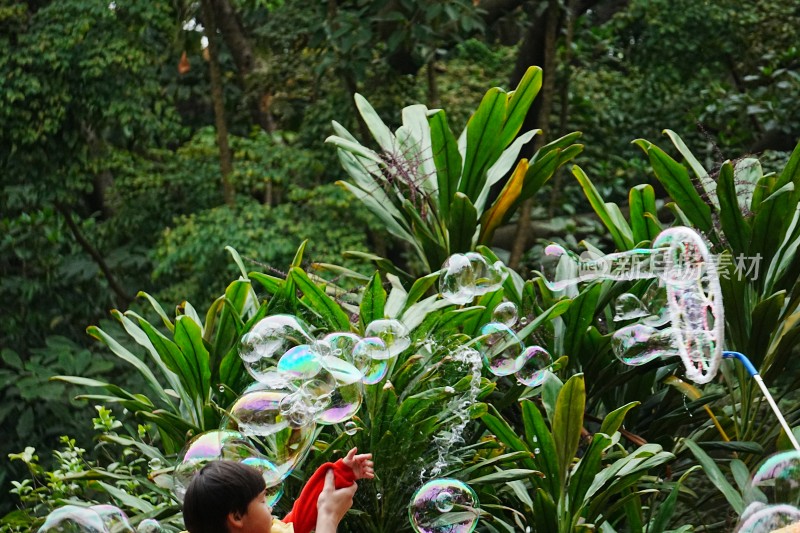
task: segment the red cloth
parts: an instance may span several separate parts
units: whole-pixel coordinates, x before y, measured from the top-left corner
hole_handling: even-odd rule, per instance
[[[336,463],[325,463],[315,471],[306,483],[294,504],[292,510],[282,521],[286,523],[293,523],[294,533],[309,533],[316,528],[317,514],[317,500],[323,489],[327,470],[333,468],[335,489],[339,489],[351,486],[355,481],[355,475],[351,468],[346,466],[340,458]]]

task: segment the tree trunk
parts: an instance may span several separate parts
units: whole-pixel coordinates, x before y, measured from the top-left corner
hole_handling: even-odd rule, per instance
[[[426,68],[427,72],[428,96],[428,108],[437,108],[440,106],[438,86],[436,78],[435,65],[435,60],[432,58],[428,63]]]
[[[202,0],[203,15],[206,35],[208,39],[209,59],[209,69],[211,85],[211,90],[217,134],[217,142],[220,154],[220,168],[222,176],[222,184],[224,200],[228,206],[233,206],[235,202],[234,190],[229,178],[232,172],[232,156],[228,142],[228,133],[225,115],[222,80],[218,58],[218,46],[215,16],[211,4],[211,0]]]
[[[522,47],[532,53],[531,58],[541,59],[543,71],[543,83],[542,88],[525,121],[530,125],[526,128],[524,124],[522,131],[527,131],[535,127],[541,129],[542,133],[534,140],[534,149],[539,150],[549,133],[549,118],[555,92],[556,60],[556,42],[559,28],[560,8],[557,0],[549,0],[548,8],[542,17],[533,24]],[[508,267],[518,270],[522,256],[527,248],[531,229],[530,218],[532,199],[528,199],[521,204],[515,238],[511,250]],[[520,79],[531,63],[527,63],[521,53],[516,65],[514,74]],[[516,86],[515,82],[510,86]]]
[[[203,0],[203,18],[212,17],[214,25],[220,32],[236,66],[239,83],[246,96],[250,101],[250,112],[253,119],[261,128],[270,133],[277,130],[269,108],[271,97],[270,91],[265,87],[261,87],[254,83],[252,75],[259,66],[260,62],[258,56],[254,53],[252,45],[237,14],[233,8],[229,0]],[[207,5],[212,9],[209,14]]]

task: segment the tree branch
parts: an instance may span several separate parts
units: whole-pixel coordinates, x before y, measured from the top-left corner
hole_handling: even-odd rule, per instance
[[[71,232],[78,243],[85,252],[88,253],[100,269],[117,298],[116,306],[120,308],[125,308],[132,299],[132,298],[123,288],[116,278],[101,254],[85,237],[78,226],[73,219],[71,211],[64,205],[57,203],[56,206],[57,211],[63,216]]]

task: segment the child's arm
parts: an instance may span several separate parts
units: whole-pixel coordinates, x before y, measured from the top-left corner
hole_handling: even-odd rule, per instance
[[[353,497],[357,489],[357,485],[355,482],[347,488],[335,489],[333,470],[329,470],[326,474],[324,486],[317,503],[318,513],[316,527],[316,533],[336,533],[338,525],[341,520],[353,503]]]
[[[345,466],[349,467],[353,471],[356,480],[361,479],[374,479],[374,463],[372,460],[372,454],[362,454],[356,455],[357,451],[357,448],[352,448],[342,460]]]

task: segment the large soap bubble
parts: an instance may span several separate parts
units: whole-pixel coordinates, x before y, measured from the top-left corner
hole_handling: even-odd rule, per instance
[[[800,452],[794,450],[779,453],[765,460],[753,475],[751,481],[747,495],[750,500],[774,504],[788,504],[796,507],[800,506]]]
[[[519,382],[530,387],[534,387],[540,384],[544,380],[545,370],[552,364],[552,358],[549,352],[545,349],[539,346],[530,346],[525,349],[518,359],[517,365],[519,369],[516,373],[516,377]]]
[[[559,258],[557,277],[545,283],[553,290],[561,290],[578,282],[599,279],[626,281],[657,278],[665,287],[668,313],[662,313],[663,301],[654,301],[651,309],[631,295],[623,295],[617,302],[616,320],[642,319],[643,328],[633,329],[622,328],[615,336],[615,355],[628,364],[643,364],[657,357],[680,355],[686,371],[687,377],[697,383],[708,383],[715,376],[722,358],[722,345],[724,333],[724,321],[721,290],[715,264],[707,246],[700,235],[692,229],[684,227],[672,227],[658,234],[651,249],[635,249],[599,257],[595,255],[584,259],[557,245],[549,245],[545,253]],[[669,324],[666,328],[656,331],[655,327]],[[631,348],[632,354],[623,353]]]
[[[312,340],[309,326],[295,315],[278,315],[268,316],[261,320],[248,332],[241,338],[239,353],[245,365],[246,370],[258,381],[261,377],[262,369],[268,366],[273,366],[276,359],[280,357],[291,348],[304,344],[309,344]]]
[[[157,520],[150,518],[142,520],[138,525],[137,524],[136,533],[160,533],[164,532],[164,529]]]
[[[73,505],[67,505],[52,511],[47,517],[43,525],[39,528],[38,533],[108,533],[102,518],[96,511],[90,508]]]
[[[451,302],[460,305],[469,303],[473,298],[499,289],[508,274],[502,262],[498,261],[491,264],[480,254],[473,252],[463,254],[454,254],[448,258],[442,267],[439,283],[439,287],[442,297]]]
[[[231,406],[228,427],[234,427],[244,435],[249,436],[259,450],[280,474],[281,479],[287,477],[305,456],[311,446],[315,429],[312,415],[302,423],[298,423],[292,412],[284,407],[287,399],[298,393],[281,390],[261,389],[245,393]]]
[[[362,385],[360,381],[346,385],[342,385],[338,386],[332,391],[329,406],[316,415],[316,420],[319,424],[326,425],[331,425],[344,422],[353,417],[359,409],[363,398]]]
[[[189,441],[181,455],[181,461],[176,467],[173,474],[174,483],[173,488],[175,495],[182,501],[193,476],[210,462],[223,459],[249,463],[260,471],[268,487],[275,487],[281,481],[282,477],[277,468],[268,461],[253,445],[244,435],[237,431],[227,430],[213,430],[201,434]]]
[[[367,325],[365,332],[365,337],[376,337],[383,341],[386,348],[386,356],[382,357],[383,354],[379,352],[374,352],[380,356],[372,356],[377,359],[390,358],[396,356],[409,347],[411,343],[408,328],[400,321],[393,319],[376,320]]]
[[[312,378],[320,371],[321,367],[320,354],[315,351],[310,344],[302,344],[294,347],[285,352],[280,359],[277,366],[278,371],[292,378],[298,380]]]
[[[508,300],[497,305],[493,311],[492,320],[494,322],[502,323],[503,324],[510,328],[514,327],[518,321],[518,310],[516,304]]]
[[[479,518],[479,504],[477,496],[473,489],[459,480],[445,478],[433,480],[425,484],[415,493],[409,506],[409,518],[412,526],[417,533],[471,533],[476,528]]]
[[[506,325],[499,323],[492,322],[482,326],[476,347],[483,357],[486,366],[494,375],[503,376],[513,374],[519,370],[523,362],[519,359],[525,347],[515,333]]]
[[[790,505],[766,505],[760,507],[756,510],[745,515],[735,533],[794,533],[800,530],[800,509]]]
[[[112,505],[106,504],[92,505],[90,508],[100,516],[104,524],[106,530],[110,533],[134,533],[134,530],[130,523],[126,514],[120,509]]]

